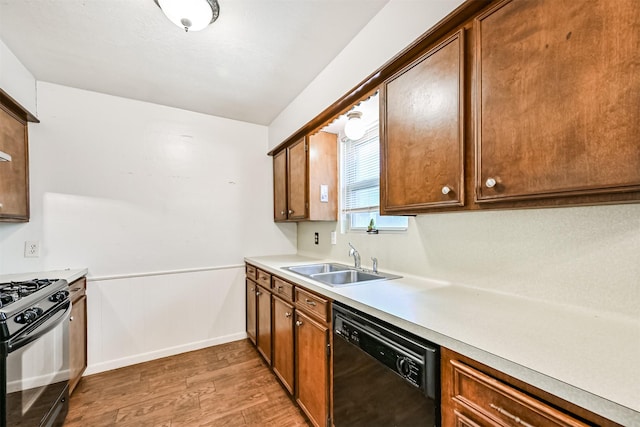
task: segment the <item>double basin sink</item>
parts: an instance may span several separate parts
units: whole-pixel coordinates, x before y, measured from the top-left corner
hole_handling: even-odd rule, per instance
[[[384,273],[363,270],[341,264],[333,263],[319,263],[307,265],[284,267],[285,269],[328,285],[336,287],[361,284],[393,279],[400,278],[400,276]]]

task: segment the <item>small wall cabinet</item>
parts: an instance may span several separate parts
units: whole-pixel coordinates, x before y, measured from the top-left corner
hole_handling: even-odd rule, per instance
[[[463,31],[458,31],[381,85],[381,213],[395,214],[430,208],[464,205],[464,44]]]
[[[11,222],[25,222],[29,220],[29,181],[28,158],[28,130],[26,117],[2,101],[4,97],[0,96],[0,151],[11,156],[11,161],[0,161],[0,221]]]
[[[337,220],[337,171],[338,167],[337,152],[337,139],[336,135],[324,132],[319,132],[310,136],[301,138],[286,148],[274,154],[273,160],[274,186],[274,221],[329,220]]]

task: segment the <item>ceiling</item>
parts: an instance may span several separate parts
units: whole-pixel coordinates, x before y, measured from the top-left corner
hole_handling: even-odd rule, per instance
[[[389,0],[220,0],[220,18],[203,31],[186,33],[168,20],[152,0],[0,0],[0,38],[38,80],[264,125],[268,125],[332,60]]]

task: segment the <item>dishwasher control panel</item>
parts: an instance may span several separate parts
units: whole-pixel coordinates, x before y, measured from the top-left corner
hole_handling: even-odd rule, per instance
[[[358,347],[371,356],[405,379],[406,381],[424,391],[425,387],[424,381],[425,379],[425,361],[420,359],[420,356],[407,348],[403,347],[401,343],[392,341],[389,338],[378,332],[373,328],[337,314],[334,319],[334,329],[335,335]]]

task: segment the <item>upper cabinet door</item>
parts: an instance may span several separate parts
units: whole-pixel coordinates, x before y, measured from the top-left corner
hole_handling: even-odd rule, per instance
[[[381,212],[386,213],[408,213],[436,207],[464,205],[464,104],[463,100],[464,80],[464,47],[462,29],[429,51],[423,56],[384,83],[381,93]]]
[[[27,125],[25,121],[0,105],[0,151],[10,155],[12,161],[0,161],[0,221],[29,221],[29,193]]]
[[[307,218],[307,203],[308,199],[307,192],[307,181],[308,161],[306,143],[306,138],[302,138],[297,142],[287,149],[288,153],[288,218],[291,220],[303,219]]]
[[[630,191],[640,190],[640,65],[638,49],[640,45],[640,0],[577,0],[569,1],[547,0],[515,0],[502,2],[478,17],[474,21],[477,89],[476,106],[476,200],[480,202]]]
[[[283,150],[273,156],[273,168],[274,190],[274,221],[284,221],[288,219],[287,208],[287,161],[286,150]]]

